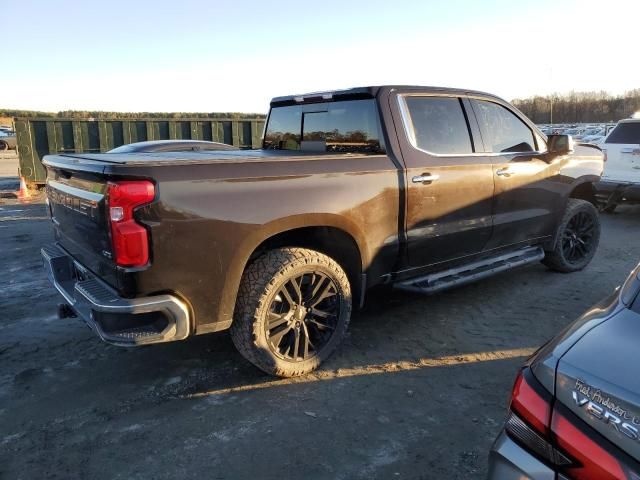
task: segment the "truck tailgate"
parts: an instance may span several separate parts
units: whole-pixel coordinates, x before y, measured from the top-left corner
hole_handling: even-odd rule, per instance
[[[112,258],[112,250],[107,212],[106,198],[107,182],[105,177],[97,172],[80,171],[75,169],[49,165],[46,191],[54,228],[56,241],[81,264],[102,278],[113,286],[117,288],[116,268]]]

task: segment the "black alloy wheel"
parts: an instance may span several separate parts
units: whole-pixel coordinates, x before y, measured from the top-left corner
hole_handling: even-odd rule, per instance
[[[336,328],[340,314],[340,305],[337,287],[331,278],[319,271],[310,271],[289,279],[278,290],[269,307],[267,320],[264,324],[269,347],[274,354],[288,361],[304,361],[318,354],[329,341]]]
[[[598,211],[593,203],[582,199],[570,198],[567,202],[567,206],[563,216],[557,228],[557,232],[551,248],[545,249],[545,256],[542,262],[553,270],[564,273],[579,271],[587,266],[591,261],[596,253],[598,247],[601,229]]]
[[[298,247],[282,247],[267,251],[251,262],[244,272],[237,298],[231,330],[231,337],[239,352],[249,361],[267,373],[283,377],[291,377],[311,372],[332,354],[345,337],[352,311],[351,283],[344,269],[335,260],[320,252]]]
[[[569,263],[578,263],[591,254],[595,244],[594,240],[595,238],[596,226],[592,215],[584,211],[580,211],[573,216],[569,221],[563,233],[562,242],[562,248],[564,256]]]

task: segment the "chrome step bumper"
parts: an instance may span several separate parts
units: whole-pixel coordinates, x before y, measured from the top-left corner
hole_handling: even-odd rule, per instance
[[[87,271],[62,249],[56,245],[48,245],[41,249],[44,266],[50,280],[69,305],[105,342],[120,346],[133,346],[181,340],[189,336],[191,331],[190,324],[189,311],[185,303],[173,295],[161,295],[130,299],[122,298],[110,287]],[[126,319],[127,328],[121,329],[106,328],[104,318],[117,318]],[[149,320],[154,320],[152,325]]]

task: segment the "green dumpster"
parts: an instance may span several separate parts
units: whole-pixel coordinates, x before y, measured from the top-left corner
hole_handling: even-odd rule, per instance
[[[14,119],[20,168],[20,174],[31,188],[44,184],[46,179],[46,172],[42,164],[42,158],[49,154],[64,153],[105,152],[121,145],[148,140],[177,139],[205,140],[224,143],[244,148],[260,148],[265,116],[256,116],[248,118],[179,118],[103,119],[94,120],[88,119],[41,118],[18,117]]]

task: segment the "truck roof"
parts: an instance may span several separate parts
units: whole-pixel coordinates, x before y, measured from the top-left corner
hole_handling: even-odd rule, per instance
[[[457,94],[471,94],[489,97],[498,98],[495,95],[484,92],[474,90],[459,88],[452,88],[432,86],[404,85],[383,85],[379,86],[372,86],[356,87],[345,89],[323,91],[275,97],[270,102],[271,107],[328,101],[371,98],[375,98],[381,89],[415,89],[420,91]]]

